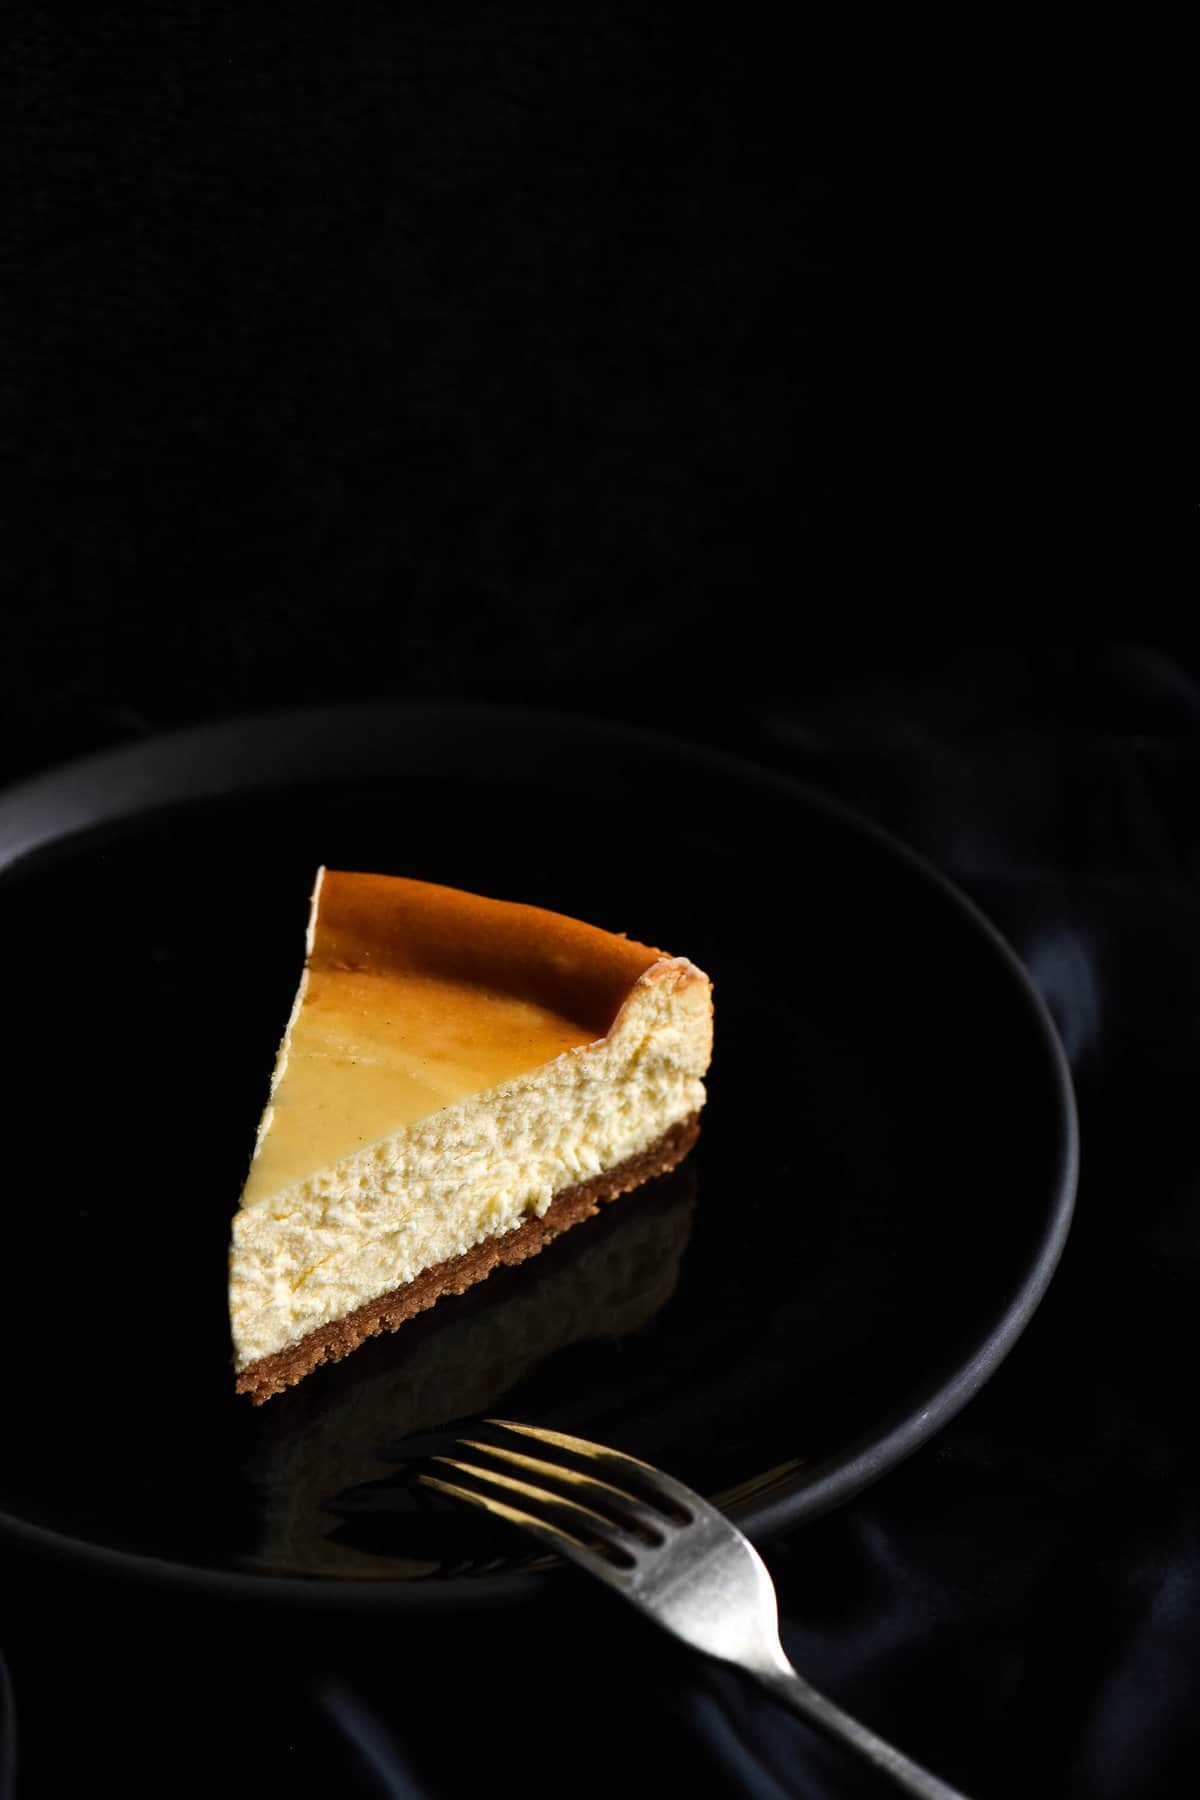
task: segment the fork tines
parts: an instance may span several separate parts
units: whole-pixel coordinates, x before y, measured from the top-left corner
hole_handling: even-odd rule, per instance
[[[533,1440],[538,1447],[555,1454],[553,1460],[505,1444],[464,1437],[456,1447],[473,1455],[437,1456],[431,1460],[467,1478],[466,1483],[424,1473],[420,1478],[424,1484],[476,1506],[539,1537],[543,1542],[610,1581],[620,1582],[637,1564],[639,1549],[658,1549],[670,1533],[692,1522],[698,1511],[707,1509],[690,1490],[637,1459],[608,1447],[552,1430],[501,1420],[486,1420],[487,1427]]]

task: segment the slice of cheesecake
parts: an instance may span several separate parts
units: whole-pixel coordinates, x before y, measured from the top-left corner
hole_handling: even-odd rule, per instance
[[[232,1236],[229,1294],[237,1388],[259,1402],[363,1341],[485,1277],[499,1263],[519,1262],[608,1201],[680,1162],[695,1140],[713,1036],[709,977],[689,961],[552,912],[397,877],[320,870],[313,894],[305,969],[280,1050]]]

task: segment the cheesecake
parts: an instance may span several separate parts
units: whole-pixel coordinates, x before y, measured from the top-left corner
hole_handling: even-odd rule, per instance
[[[312,896],[304,971],[280,1048],[231,1238],[229,1300],[236,1388],[258,1403],[493,1271],[536,1254],[556,1235],[681,1161],[696,1140],[712,1041],[712,984],[696,964],[634,940],[551,911],[400,877],[320,869]]]

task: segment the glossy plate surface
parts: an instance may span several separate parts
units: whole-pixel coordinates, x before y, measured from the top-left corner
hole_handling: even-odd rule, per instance
[[[5,941],[7,1295],[0,1317],[6,1444],[0,1467],[0,1528],[63,1553],[161,1579],[287,1596],[345,1594],[402,1607],[501,1598],[539,1578],[520,1568],[520,1547],[414,1486],[420,1458],[464,1421],[497,1412],[615,1443],[717,1497],[757,1537],[843,1500],[925,1440],[973,1394],[1010,1348],[1048,1283],[1070,1220],[1077,1158],[1073,1096],[1057,1038],[1025,974],[986,921],[926,866],[869,826],[786,781],[687,745],[546,715],[389,707],[297,714],[225,724],[77,764],[0,795],[0,919]],[[701,1144],[683,1170],[569,1234],[554,1246],[256,1410],[232,1394],[224,1277],[228,1230],[300,965],[311,875],[319,864],[408,874],[564,911],[693,957],[716,982],[716,1049]]]

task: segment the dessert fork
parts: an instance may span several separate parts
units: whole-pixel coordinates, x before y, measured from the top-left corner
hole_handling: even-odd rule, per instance
[[[911,1760],[812,1688],[793,1668],[780,1643],[776,1595],[771,1578],[758,1552],[730,1520],[682,1483],[623,1452],[560,1432],[502,1420],[488,1420],[487,1425],[532,1442],[548,1456],[464,1437],[456,1447],[474,1455],[432,1457],[473,1484],[422,1473],[424,1484],[524,1529],[607,1584],[680,1640],[714,1658],[742,1668],[824,1734],[857,1753],[906,1792],[926,1800],[966,1800],[965,1796]]]

